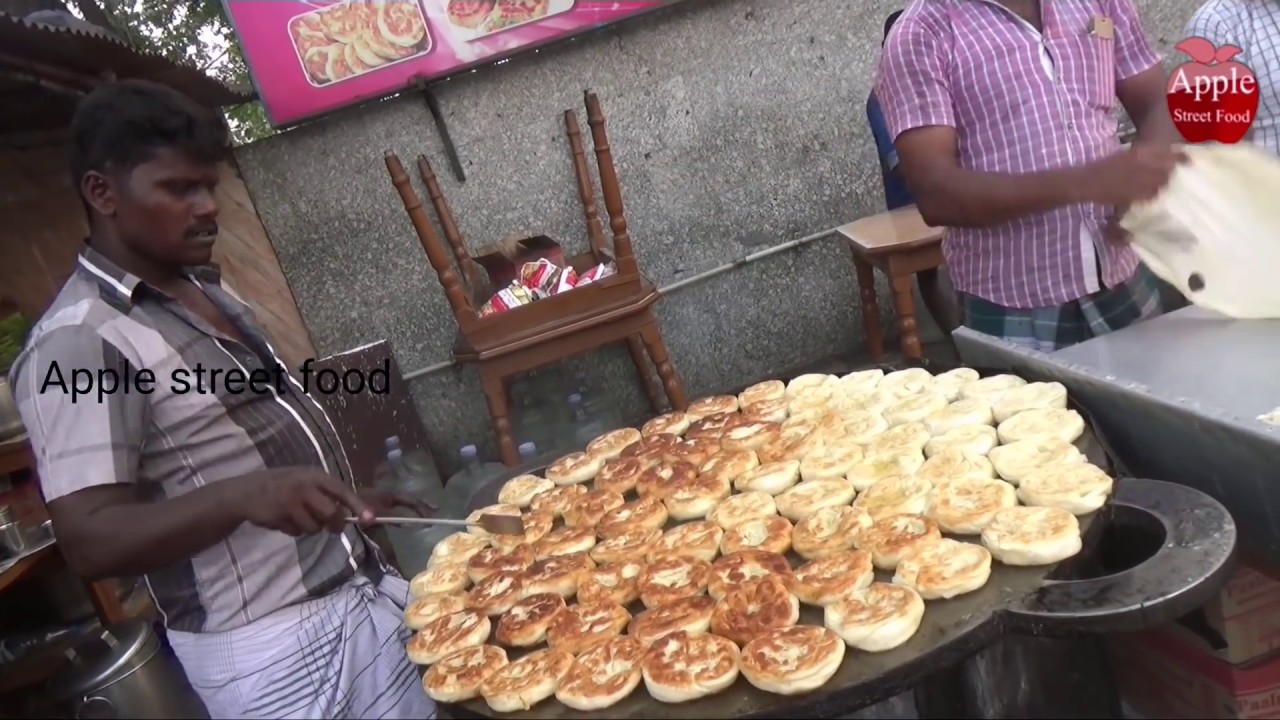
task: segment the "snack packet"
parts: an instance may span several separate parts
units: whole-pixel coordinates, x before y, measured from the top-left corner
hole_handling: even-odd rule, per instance
[[[596,266],[581,274],[578,278],[575,286],[580,287],[590,283],[617,274],[616,266],[611,262],[607,262]]]
[[[565,267],[559,275],[554,286],[550,290],[550,295],[555,295],[572,289],[577,286],[578,276],[573,267]]]
[[[510,285],[497,293],[492,297],[480,308],[479,315],[483,317],[493,314],[507,311],[511,309],[532,303],[536,299],[534,294],[518,280],[513,280]]]
[[[536,261],[523,263],[517,275],[518,280],[526,287],[545,295],[553,294],[552,290],[563,272],[562,268],[545,258],[541,258]]]

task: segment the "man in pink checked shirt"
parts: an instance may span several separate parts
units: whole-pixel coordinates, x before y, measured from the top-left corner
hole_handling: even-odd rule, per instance
[[[926,222],[948,228],[943,251],[959,297],[965,326],[1047,353],[1162,313],[1164,309],[1157,281],[1124,242],[1111,242],[1115,217],[1133,202],[1155,196],[1184,155],[1171,143],[1179,141],[1168,115],[1165,92],[1166,74],[1145,37],[1132,0],[912,0],[886,41],[875,87],[907,181]],[[1131,150],[1122,152],[1117,135],[1116,99],[1136,122],[1139,136]]]

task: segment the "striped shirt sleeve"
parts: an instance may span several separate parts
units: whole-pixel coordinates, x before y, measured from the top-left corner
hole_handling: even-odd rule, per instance
[[[104,383],[99,399],[98,376],[113,370],[122,382],[138,370],[117,348],[87,327],[74,326],[55,329],[36,337],[13,370],[15,398],[36,458],[40,486],[46,502],[95,486],[135,482],[145,429],[150,421],[150,404],[147,395],[118,388],[112,393]],[[93,390],[87,392],[89,376],[93,377]]]
[[[1151,45],[1144,31],[1141,20],[1132,0],[1116,0],[1113,4],[1113,16],[1115,44],[1115,79],[1120,81],[1133,77],[1159,64],[1160,58]]]
[[[895,141],[904,132],[921,127],[936,126],[955,127],[956,122],[947,72],[948,51],[944,43],[933,30],[914,18],[903,18],[896,24],[885,43],[880,60],[875,89],[890,136]]]

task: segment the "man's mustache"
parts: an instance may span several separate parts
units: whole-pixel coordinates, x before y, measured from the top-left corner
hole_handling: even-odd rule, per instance
[[[186,231],[186,237],[191,238],[197,237],[203,235],[215,235],[219,233],[219,228],[216,222],[211,222],[194,226]]]

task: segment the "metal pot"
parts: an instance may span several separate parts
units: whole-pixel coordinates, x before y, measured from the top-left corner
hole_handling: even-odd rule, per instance
[[[189,683],[179,661],[163,643],[151,625],[142,621],[130,621],[89,633],[82,637],[65,652],[72,662],[51,680],[50,694],[73,718],[189,718],[195,720],[207,720],[209,716],[203,703]]]
[[[15,400],[7,377],[4,373],[0,373],[0,441],[15,437],[25,432],[25,427],[18,412]]]

